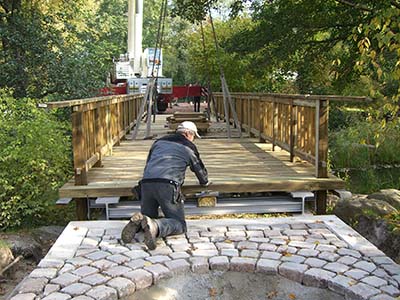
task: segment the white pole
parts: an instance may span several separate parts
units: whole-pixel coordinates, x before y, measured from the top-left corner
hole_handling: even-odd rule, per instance
[[[143,21],[143,0],[136,0],[135,22],[135,32],[134,53],[134,73],[142,75],[141,72],[141,65],[140,65],[142,53],[142,43]]]
[[[136,25],[135,16],[136,4],[136,0],[129,0],[128,5],[128,47],[127,52],[128,50],[129,58],[130,60],[134,58],[135,52],[134,54],[135,46],[135,29]]]

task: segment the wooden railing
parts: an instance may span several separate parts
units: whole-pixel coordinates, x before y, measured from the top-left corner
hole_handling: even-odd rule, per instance
[[[119,95],[115,96],[110,96],[86,99],[46,103],[47,108],[61,108],[70,107],[72,110],[72,138],[74,165],[75,181],[75,185],[88,185],[87,174],[88,170],[94,166],[101,166],[103,156],[112,153],[113,146],[118,144],[134,126],[136,121],[139,108],[143,95]]]
[[[238,120],[242,129],[246,130],[250,135],[259,137],[261,141],[267,140],[271,142],[273,149],[278,146],[286,150],[290,153],[290,159],[292,162],[295,155],[310,162],[315,165],[315,177],[322,178],[328,177],[327,163],[328,157],[328,113],[329,101],[366,101],[367,97],[351,97],[307,95],[240,93],[232,93],[231,97],[237,113]],[[214,93],[217,105],[217,110],[220,116],[224,118],[224,102],[222,93]],[[231,110],[229,113],[229,120],[233,123],[233,115]]]

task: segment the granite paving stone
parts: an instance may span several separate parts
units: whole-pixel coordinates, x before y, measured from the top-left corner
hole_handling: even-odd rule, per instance
[[[118,299],[118,295],[116,290],[115,289],[104,285],[102,285],[94,287],[87,292],[86,295],[93,298],[93,299],[100,300],[116,300]]]
[[[337,247],[332,245],[328,245],[320,244],[321,245],[317,245],[317,247],[315,249],[322,252],[335,252],[337,249]]]
[[[258,249],[261,250],[272,251],[276,251],[277,247],[276,245],[269,243],[263,243],[261,244],[260,244]]]
[[[60,285],[56,284],[47,284],[44,289],[43,294],[45,296],[46,296],[54,292],[56,292],[60,290],[61,289]]]
[[[71,299],[71,296],[67,294],[58,292],[54,292],[43,298],[43,300],[66,300]]]
[[[312,257],[305,259],[304,264],[305,264],[311,267],[316,268],[321,268],[328,263],[327,262],[327,261]]]
[[[400,290],[392,285],[385,285],[380,287],[380,290],[386,293],[391,296],[395,297],[399,297],[400,295]]]
[[[104,271],[103,274],[104,274],[113,278],[116,277],[120,276],[132,270],[128,267],[124,266],[114,266]]]
[[[109,279],[110,281],[111,277],[101,274],[97,273],[80,279],[80,282],[91,285],[92,286],[100,285],[106,283]]]
[[[359,283],[354,285],[353,285],[348,288],[345,293],[346,297],[351,298],[369,299],[371,297],[375,295],[380,294],[380,290],[379,290],[364,283]]]
[[[78,268],[79,267],[83,266],[88,265],[93,262],[92,261],[92,260],[82,257],[78,257],[80,256],[76,257],[75,257],[68,260],[65,262],[71,264]]]
[[[242,272],[254,272],[257,260],[253,258],[241,257],[232,257],[230,261],[230,269],[231,271]]]
[[[363,270],[367,272],[372,272],[377,268],[375,264],[365,261],[359,261],[352,266],[354,267]]]
[[[129,251],[122,254],[132,259],[136,259],[145,258],[151,256],[146,251],[142,250],[133,250]]]
[[[248,240],[249,242],[262,243],[269,243],[270,239],[271,238],[259,237],[249,237]]]
[[[131,261],[125,263],[124,266],[128,266],[127,267],[132,269],[133,270],[140,269],[138,268],[142,268],[149,262],[147,262],[143,259],[140,258],[140,259],[131,260]]]
[[[87,292],[88,290],[92,288],[90,285],[82,283],[74,283],[74,284],[67,286],[62,289],[61,288],[61,292],[68,294],[74,297],[74,296],[78,296],[83,294]]]
[[[260,256],[261,252],[257,250],[252,250],[244,249],[246,250],[241,250],[240,252],[240,256],[243,257],[258,258]]]
[[[293,247],[309,249],[313,249],[317,246],[313,243],[311,243],[303,241],[295,241],[291,240],[288,245]]]
[[[145,270],[150,272],[153,276],[153,282],[156,283],[160,281],[161,279],[170,277],[172,274],[170,270],[166,267],[160,264],[153,264],[155,265],[147,266],[144,268]]]
[[[224,271],[228,271],[229,269],[229,258],[226,256],[213,256],[215,257],[211,257],[209,260],[210,269],[213,270]]]
[[[337,261],[339,263],[351,266],[355,264],[358,260],[357,258],[350,256],[344,256],[340,257]]]
[[[215,245],[218,250],[225,249],[235,249],[235,244],[233,243],[221,242],[217,242]]]
[[[194,256],[199,256],[208,257],[217,256],[219,254],[218,251],[219,250],[207,250],[197,249],[193,251],[191,251],[193,257]]]
[[[107,286],[108,286],[116,290],[119,298],[127,297],[135,292],[135,284],[131,280],[121,277],[116,277],[107,282]]]
[[[81,277],[70,273],[65,273],[51,280],[50,282],[54,284],[58,284],[63,287],[67,286],[79,281]]]
[[[173,252],[173,251],[170,247],[166,246],[161,246],[163,247],[156,246],[158,247],[154,250],[150,250],[149,252],[152,256],[159,255],[167,255]]]
[[[257,237],[262,237],[263,239],[264,235],[264,232],[259,230],[257,231],[251,231],[250,230],[246,231],[246,233],[247,237],[251,238],[254,237],[252,238]]]
[[[195,273],[204,273],[208,272],[209,268],[209,266],[208,259],[205,257],[190,257],[189,260],[191,264],[191,270]]]
[[[30,278],[28,277],[23,281],[18,289],[18,292],[26,294],[33,293],[37,294],[41,293],[48,282],[49,280],[46,278]]]
[[[117,263],[104,259],[100,259],[100,260],[92,262],[91,265],[92,266],[100,270],[105,270],[112,267],[117,266]]]
[[[374,263],[378,265],[387,264],[394,264],[395,262],[390,258],[386,256],[382,257],[383,256],[378,256],[374,257],[371,257],[371,259]]]
[[[171,259],[169,256],[163,255],[156,255],[154,256],[153,256],[145,258],[146,261],[149,261],[154,264],[158,263],[162,263],[168,261],[172,260]]]
[[[190,264],[184,259],[175,259],[177,260],[172,260],[164,262],[164,265],[172,272],[176,274],[178,274],[186,272],[190,270]]]
[[[83,266],[71,272],[73,274],[81,277],[85,277],[96,273],[100,271],[97,268],[89,266]]]
[[[134,282],[136,290],[138,290],[146,288],[152,285],[153,281],[153,277],[152,273],[142,269],[138,269],[129,272],[123,275],[123,277],[127,278]]]
[[[38,269],[34,269],[29,275],[29,277],[36,278],[46,278],[50,279],[54,278],[57,274],[58,270],[55,268],[36,268]]]
[[[297,255],[292,255],[286,254],[281,257],[281,261],[286,262],[290,262],[299,263],[299,264],[304,262],[306,259],[305,257]]]
[[[261,258],[269,259],[278,260],[282,257],[282,254],[277,252],[269,251],[263,251],[261,255]]]
[[[357,283],[356,282],[355,280],[349,277],[341,275],[338,275],[334,277],[327,280],[329,289],[339,294],[344,295],[347,289],[351,286]]]
[[[353,278],[354,279],[359,280],[369,275],[369,273],[363,270],[359,269],[351,269],[343,274],[345,274],[345,275]]]
[[[221,249],[220,251],[220,255],[224,256],[235,257],[239,256],[239,251],[236,249]]]
[[[85,295],[81,295],[76,297],[75,297],[70,300],[92,300],[94,299]]]
[[[57,259],[49,259],[43,258],[38,265],[38,267],[43,268],[52,268],[61,269],[64,265],[65,262],[63,260]]]
[[[174,252],[170,254],[169,255],[170,258],[174,260],[179,259],[185,259],[190,257],[190,256],[187,252],[183,252],[184,251],[180,252]]]
[[[256,272],[268,274],[277,274],[278,268],[278,266],[282,263],[278,260],[274,260],[265,258],[262,258],[258,260],[256,266]]]
[[[34,300],[36,298],[36,294],[32,293],[26,293],[22,294],[18,294],[12,297],[10,300]]]
[[[282,235],[280,231],[281,230],[277,230],[267,229],[268,230],[264,230],[264,233],[265,237],[275,237],[280,236]]]
[[[388,295],[384,294],[380,294],[375,296],[374,296],[371,298],[369,299],[374,300],[398,300]]]
[[[258,247],[258,243],[245,241],[241,241],[243,242],[239,242],[237,246],[237,249],[241,250],[244,249],[249,249],[256,250]]]
[[[97,252],[92,252],[85,255],[85,257],[91,260],[96,261],[105,258],[110,255],[111,255],[111,253],[104,251],[95,251]]]
[[[290,247],[287,245],[282,245],[278,247],[276,251],[280,253],[287,253],[294,254],[298,252],[298,249],[294,247]]]
[[[301,249],[296,253],[299,255],[306,257],[317,257],[320,252],[316,250],[310,249]]]
[[[311,268],[304,273],[302,283],[307,286],[311,286],[321,288],[327,288],[328,286],[328,280],[336,276],[336,274],[335,273],[317,268]]]
[[[128,257],[120,254],[113,254],[115,255],[111,255],[107,257],[107,260],[114,262],[118,264],[122,264],[130,260]]]
[[[339,248],[337,252],[339,255],[346,256],[351,256],[359,259],[362,256],[360,252],[358,251],[345,248],[340,248],[340,250]]]
[[[318,256],[318,258],[331,262],[337,261],[340,257],[339,255],[335,253],[329,252],[323,251],[325,252],[321,252]]]
[[[396,275],[400,274],[400,265],[396,264],[384,264],[380,266],[387,271],[390,275]]]
[[[303,264],[296,263],[290,262],[284,262],[278,267],[279,274],[291,280],[301,283],[303,278],[303,275],[308,268],[308,266]]]
[[[343,273],[349,270],[349,266],[339,263],[335,262],[333,263],[329,263],[323,266],[323,269],[337,273]]]
[[[378,288],[382,286],[387,285],[388,283],[387,281],[382,279],[375,276],[369,276],[361,279],[361,283],[362,282],[366,283],[374,287],[376,287]]]

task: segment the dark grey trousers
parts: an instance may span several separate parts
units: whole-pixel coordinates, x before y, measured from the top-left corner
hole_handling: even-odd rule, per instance
[[[159,182],[141,182],[141,212],[142,214],[152,218],[157,222],[159,230],[158,237],[165,237],[171,235],[181,234],[186,232],[186,225],[184,211],[183,195],[181,198],[180,192],[175,185],[169,183]],[[159,218],[158,209],[160,206],[165,218]]]

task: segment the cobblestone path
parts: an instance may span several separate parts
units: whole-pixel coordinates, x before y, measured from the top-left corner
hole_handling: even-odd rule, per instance
[[[329,289],[341,295],[346,299],[396,299],[400,294],[400,266],[337,218],[333,216],[306,216],[302,217],[259,219],[231,219],[188,221],[188,232],[184,235],[174,236],[160,241],[156,250],[150,252],[143,243],[141,234],[135,243],[124,245],[120,244],[120,233],[126,221],[94,221],[70,223],[46,256],[34,271],[20,283],[13,293],[11,300],[31,300],[35,299],[55,300],[72,299],[77,300],[106,299],[110,300],[124,298],[138,290],[146,288],[162,280],[184,272],[205,273],[211,270],[261,273],[281,276],[308,286]]]

